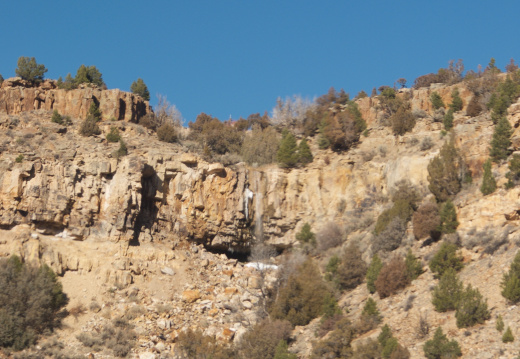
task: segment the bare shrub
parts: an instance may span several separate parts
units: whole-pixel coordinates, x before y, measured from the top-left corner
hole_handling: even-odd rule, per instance
[[[419,318],[419,320],[416,331],[417,338],[421,339],[426,337],[429,333],[430,329],[430,325],[426,314],[424,314],[420,313]]]
[[[409,139],[408,144],[409,145],[412,147],[416,146],[419,142],[419,140],[415,137],[413,137]]]
[[[379,294],[381,298],[385,298],[392,295],[396,294],[400,290],[406,287],[409,283],[409,279],[407,274],[407,270],[405,262],[401,257],[393,257],[390,262],[384,265],[375,283],[376,290]]]
[[[383,231],[375,236],[372,242],[372,253],[378,253],[379,251],[388,252],[397,249],[400,245],[405,234],[406,228],[401,218],[395,216],[390,222]]]
[[[287,320],[294,325],[306,325],[313,319],[322,314],[324,301],[329,292],[328,288],[320,273],[319,269],[309,257],[304,263],[297,267],[296,271],[290,275],[285,285],[280,287],[274,300],[269,306],[269,313],[273,319]]]
[[[125,314],[125,318],[131,320],[139,317],[145,314],[146,312],[144,308],[138,305],[134,306],[133,306],[128,309]]]
[[[264,319],[264,320],[252,327],[251,330],[244,334],[238,346],[238,351],[243,358],[254,359],[261,359],[274,357],[276,346],[282,340],[288,340],[292,329],[292,326],[290,322],[282,320],[276,320],[272,321],[268,319]]]
[[[431,137],[427,136],[425,137],[424,137],[421,143],[420,147],[421,151],[425,151],[431,149],[434,145],[433,141],[432,141]]]
[[[413,232],[416,239],[422,239],[428,237],[430,237],[435,240],[439,240],[440,234],[439,229],[441,222],[438,205],[434,203],[428,202],[420,206],[414,214],[412,218],[413,228]]]
[[[81,135],[86,137],[96,135],[98,135],[102,132],[97,124],[98,120],[94,117],[92,116],[88,116],[81,124],[79,131]]]
[[[493,254],[501,247],[505,245],[509,242],[509,228],[505,228],[503,232],[498,234],[491,228],[487,227],[479,231],[474,231],[466,233],[470,237],[463,242],[464,247],[471,249],[477,246],[481,246],[484,247],[484,253],[489,254]]]
[[[387,153],[388,152],[386,147],[384,146],[380,146],[379,148],[379,152],[381,157],[384,158],[386,157]]]
[[[208,358],[217,359],[226,359],[236,357],[233,350],[218,342],[216,338],[212,336],[206,336],[199,330],[196,331],[189,329],[180,333],[177,339],[176,354],[175,358],[184,359],[204,359]]]
[[[77,320],[79,316],[80,316],[86,313],[86,309],[83,303],[77,303],[74,305],[69,309],[68,308],[68,313],[74,317]]]
[[[284,286],[287,282],[290,276],[295,273],[300,266],[307,260],[307,256],[300,252],[293,252],[288,255],[283,257],[280,266],[278,273],[277,280],[279,286]]]
[[[466,115],[471,117],[475,117],[479,115],[483,110],[482,106],[480,103],[480,96],[476,95],[474,95],[468,104],[466,111]]]
[[[347,318],[344,318],[336,323],[336,327],[325,339],[315,343],[313,347],[312,358],[350,358],[352,353],[351,343],[356,333],[355,329]]]
[[[251,253],[249,257],[249,261],[256,262],[261,262],[269,260],[271,257],[275,257],[277,254],[276,248],[272,246],[264,243],[257,243],[253,245],[251,249]]]
[[[411,294],[407,299],[405,304],[403,308],[405,312],[406,311],[409,311],[413,306],[413,302],[417,296],[415,294]]]
[[[101,310],[101,307],[98,302],[94,301],[92,301],[89,306],[89,310],[92,312],[97,313]]]
[[[167,122],[158,127],[157,130],[157,136],[159,140],[163,142],[172,143],[177,141],[177,133],[173,124]]]
[[[342,244],[344,232],[337,224],[333,222],[328,222],[317,234],[317,248],[319,252],[323,252],[330,248],[336,247]]]
[[[420,109],[414,109],[412,112],[413,116],[417,119],[419,119],[427,117],[427,113],[424,110]]]
[[[250,164],[262,165],[276,162],[276,155],[279,147],[280,137],[276,130],[272,127],[268,127],[264,129],[259,125],[255,125],[250,134],[245,136],[242,145],[241,151],[244,161]]]
[[[361,156],[364,162],[366,162],[370,161],[375,157],[376,153],[373,151],[362,151],[361,154]]]
[[[443,122],[444,117],[446,113],[446,111],[444,108],[440,108],[436,110],[435,110],[432,117],[435,123],[436,122]]]

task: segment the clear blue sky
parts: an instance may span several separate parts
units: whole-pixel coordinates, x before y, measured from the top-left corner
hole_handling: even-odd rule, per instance
[[[205,112],[225,121],[230,115],[235,119],[259,112],[271,111],[277,98],[296,94],[311,98],[326,93],[330,87],[343,88],[353,96],[362,89],[369,93],[374,86],[391,85],[400,77],[406,78],[410,86],[416,77],[446,67],[450,59],[463,59],[466,69],[476,69],[478,64],[486,65],[495,56],[497,65],[503,69],[512,57],[520,61],[518,17],[520,13],[520,1],[339,1],[229,0],[99,1],[58,0],[54,1],[21,1],[2,1],[0,8],[1,51],[0,72],[5,78],[13,76],[18,56],[34,56],[49,69],[46,78],[57,78],[71,72],[73,77],[80,64],[95,65],[101,72],[108,87],[128,90],[132,82],[139,77],[143,78],[152,96],[152,104],[156,103],[155,94],[163,94],[179,109],[187,121],[194,120],[198,113]]]

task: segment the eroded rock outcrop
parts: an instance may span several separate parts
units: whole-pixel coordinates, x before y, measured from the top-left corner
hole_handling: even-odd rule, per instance
[[[67,115],[81,120],[87,116],[91,104],[94,100],[99,107],[104,120],[113,119],[121,121],[134,122],[151,111],[150,105],[140,97],[131,93],[122,91],[118,89],[104,90],[100,88],[83,85],[78,89],[70,90],[58,89],[56,81],[52,80],[45,80],[40,86],[34,86],[30,83],[19,78],[15,77],[3,81],[0,88],[0,111],[13,115],[35,110],[56,110],[62,115]]]

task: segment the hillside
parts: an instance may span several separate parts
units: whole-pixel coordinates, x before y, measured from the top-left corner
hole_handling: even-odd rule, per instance
[[[452,83],[434,83],[418,88],[383,89],[378,95],[322,105],[331,123],[317,124],[309,136],[299,122],[288,127],[299,141],[306,137],[314,158],[311,163],[285,168],[275,163],[254,165],[238,160],[221,161],[215,146],[208,151],[189,135],[197,131],[196,122],[187,129],[177,129],[179,140],[172,144],[157,139],[157,130],[144,127],[141,119],[154,114],[147,101],[134,94],[88,86],[72,90],[59,89],[51,79],[36,87],[17,78],[4,80],[0,89],[0,257],[19,256],[27,263],[47,264],[59,277],[69,301],[63,325],[26,352],[52,357],[112,357],[119,354],[139,358],[181,358],[187,329],[201,330],[207,338],[216,337],[217,343],[199,345],[212,351],[221,343],[246,350],[242,344],[268,313],[283,287],[304,263],[316,263],[323,281],[341,312],[352,324],[351,339],[341,357],[361,357],[361,350],[373,351],[370,357],[381,357],[370,340],[377,337],[386,323],[399,343],[408,350],[411,358],[424,358],[423,346],[439,327],[459,343],[463,358],[517,358],[520,323],[517,307],[501,295],[503,274],[507,272],[520,244],[520,190],[508,164],[520,147],[520,90],[503,113],[512,130],[505,157],[492,162],[492,173],[498,188],[485,196],[482,192],[483,165],[490,156],[490,148],[497,126],[497,107],[489,105],[508,75],[492,73]],[[455,244],[464,264],[458,275],[462,282],[478,289],[487,302],[489,317],[481,323],[458,328],[454,310],[437,313],[430,298],[438,281],[428,264],[445,241]],[[363,273],[361,283],[338,288],[339,275],[327,266],[331,259],[353,249],[358,247],[362,261],[368,266],[376,252],[385,263],[410,251],[422,262],[424,272],[391,295],[370,294]],[[453,230],[432,228],[427,234],[417,234],[431,218],[411,219],[428,204],[435,204],[438,213],[446,205],[431,188],[429,165],[451,144],[458,154],[451,174],[459,188],[445,197],[454,203],[458,224]],[[300,358],[316,357],[317,341],[334,340],[339,318],[321,340],[316,333],[323,329],[321,314],[307,324],[299,324],[278,339],[288,340],[289,350]],[[323,146],[323,135],[335,125],[335,120],[344,125],[342,135],[357,133],[347,147]],[[101,112],[100,135],[82,136],[79,131],[94,102]],[[356,326],[368,298],[373,298],[383,319],[362,329]],[[113,341],[97,338],[111,325],[133,334]],[[515,341],[506,344],[495,327],[498,314],[512,331]],[[457,89],[463,107],[454,111],[452,129],[447,128],[445,117]],[[351,130],[352,118],[342,119],[355,105],[367,128]],[[105,137],[115,128],[127,147],[127,155],[118,154],[119,142],[109,142]],[[297,239],[306,223],[316,235],[316,246]],[[387,214],[405,196],[414,197],[397,215]],[[52,122],[53,109],[72,120],[69,126]],[[402,131],[394,122],[404,118],[413,118],[414,125]],[[438,94],[445,106],[435,110],[431,94]],[[420,320],[431,329],[420,335]],[[381,218],[385,212],[390,218],[383,226]],[[480,110],[473,111],[477,98]],[[253,128],[243,134],[250,137]]]

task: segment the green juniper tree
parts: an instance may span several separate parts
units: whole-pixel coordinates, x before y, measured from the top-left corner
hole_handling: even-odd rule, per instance
[[[370,293],[375,293],[376,290],[375,283],[380,272],[383,267],[383,264],[377,253],[372,257],[372,259],[368,267],[366,275],[367,287]]]
[[[454,145],[453,139],[444,144],[440,151],[439,155],[433,158],[428,165],[428,173],[429,189],[435,196],[438,202],[444,202],[459,192],[461,188],[461,182],[460,169],[462,165],[462,161],[457,149]]]
[[[490,318],[490,314],[487,305],[487,300],[485,299],[477,288],[473,288],[469,283],[465,290],[461,294],[459,302],[455,314],[457,327],[461,328],[470,327],[476,324],[482,324],[486,320]]]
[[[313,160],[313,156],[306,139],[305,138],[300,141],[298,148],[298,163],[305,165],[312,162]]]
[[[454,119],[453,110],[450,108],[445,115],[443,119],[443,121],[444,127],[446,131],[450,131],[453,127],[453,123]]]
[[[454,111],[452,112],[456,112],[462,110],[463,106],[463,102],[460,96],[459,92],[457,88],[455,88],[452,92],[451,97],[452,95],[452,102],[450,105],[450,109]]]
[[[438,92],[432,92],[432,95],[431,93],[430,98],[432,105],[435,110],[441,108],[445,107],[445,105],[441,97]]]
[[[35,58],[31,56],[31,58],[22,56],[18,60],[18,66],[15,70],[16,75],[27,81],[36,82],[42,81],[44,78],[44,74],[48,71],[43,64],[37,64]]]
[[[520,252],[518,252],[515,257],[512,263],[508,272],[504,274],[501,284],[502,291],[502,295],[511,303],[518,303],[520,300]]]
[[[150,100],[150,94],[146,85],[142,79],[138,78],[137,80],[132,83],[130,88],[131,92],[140,96],[145,100],[148,101]]]
[[[304,243],[309,243],[315,245],[316,243],[316,239],[315,235],[316,234],[311,231],[311,227],[309,223],[305,223],[302,227],[300,231],[296,235],[296,239]]]
[[[454,243],[444,242],[441,247],[436,253],[430,261],[429,265],[432,272],[437,274],[441,278],[444,272],[450,268],[454,269],[455,271],[459,271],[463,268],[462,257],[457,255],[457,247]]]
[[[458,307],[463,287],[463,283],[458,278],[455,269],[449,267],[442,275],[437,286],[434,289],[432,295],[432,303],[437,312],[444,312],[454,310]]]
[[[446,234],[455,233],[456,229],[459,224],[457,217],[456,209],[454,205],[451,200],[447,200],[444,204],[441,209],[440,214],[441,221],[440,230],[441,232]]]
[[[506,188],[513,188],[518,180],[520,179],[520,154],[513,154],[513,155],[509,163],[509,171],[506,175],[506,178],[508,178],[508,182],[506,184]]]
[[[502,341],[505,343],[512,342],[514,341],[514,337],[512,333],[511,328],[508,326],[502,337]]]
[[[286,129],[282,135],[283,136],[277,154],[277,161],[280,167],[284,168],[288,168],[295,167],[298,162],[297,145],[296,140],[293,134]]]
[[[426,342],[423,348],[425,355],[427,359],[438,359],[459,357],[463,355],[462,354],[460,347],[457,341],[453,340],[449,341],[445,334],[443,332],[441,327],[438,327],[434,335],[433,339]]]
[[[417,278],[423,273],[422,264],[419,259],[415,256],[411,250],[412,249],[409,249],[405,258],[405,262],[407,274],[409,281],[415,280]]]
[[[76,86],[83,83],[90,83],[101,87],[105,85],[104,81],[103,81],[101,72],[94,66],[86,66],[82,64],[78,69],[74,81]]]
[[[498,162],[507,158],[510,152],[509,148],[511,145],[511,141],[512,129],[510,124],[506,117],[502,117],[496,124],[491,143],[490,156],[493,162]]]
[[[486,195],[493,193],[496,189],[496,182],[491,170],[492,165],[490,159],[488,159],[483,165],[484,171],[482,183],[480,189],[483,194]]]

